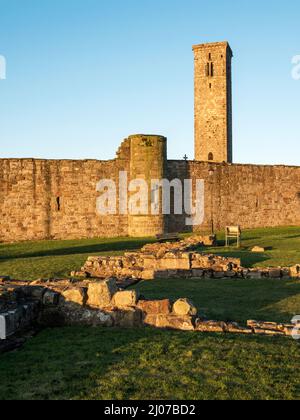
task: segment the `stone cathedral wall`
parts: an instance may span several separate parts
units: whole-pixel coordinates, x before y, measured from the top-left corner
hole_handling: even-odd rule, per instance
[[[203,226],[196,226],[193,230],[197,231],[211,226],[211,220],[213,220],[215,229],[221,229],[229,225],[241,225],[243,229],[250,228],[285,226],[300,226],[300,167],[235,164],[224,164],[192,161],[187,163],[178,161],[168,161],[169,177],[177,176],[180,178],[203,179],[205,183],[205,220]],[[185,217],[181,216],[171,215],[169,225],[172,231],[181,231],[187,228],[184,225]]]
[[[66,160],[0,159],[0,242],[49,239],[70,239],[100,237],[149,236],[165,232],[177,232],[193,230],[207,230],[213,218],[215,229],[222,229],[225,225],[238,224],[245,228],[300,225],[300,167],[244,165],[238,164],[225,164],[191,161],[172,161],[166,159],[166,138],[158,136],[132,136],[124,141],[118,152],[116,159],[109,161],[86,160],[82,161]],[[119,213],[119,201],[117,205],[117,214],[103,216],[96,213],[96,201],[100,194],[96,190],[97,183],[102,179],[113,179],[118,186],[120,173],[125,171],[129,174],[128,182],[136,177],[141,177],[148,182],[152,178],[164,177],[170,179],[203,179],[205,186],[205,219],[203,225],[190,228],[185,226],[185,215],[150,215],[130,216]]]

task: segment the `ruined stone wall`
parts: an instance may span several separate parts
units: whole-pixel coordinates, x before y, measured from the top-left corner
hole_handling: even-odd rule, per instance
[[[68,160],[6,159],[0,159],[0,242],[49,239],[70,239],[100,237],[133,236],[154,236],[165,231],[165,219],[162,215],[140,214],[128,216],[120,207],[118,187],[120,183],[124,182],[126,170],[126,182],[127,190],[130,181],[134,179],[144,179],[150,188],[150,179],[161,179],[165,177],[166,157],[166,138],[158,136],[135,135],[125,139],[118,150],[116,159],[109,161],[86,160],[82,161]],[[116,214],[99,215],[96,210],[96,202],[101,193],[96,190],[97,183],[104,179],[114,180],[117,188],[116,202],[117,202]],[[149,206],[152,191],[149,187],[149,193],[145,199]],[[132,193],[128,193],[129,199]]]
[[[0,165],[0,241],[8,242],[15,241],[49,239],[63,239],[105,236],[126,236],[128,232],[128,223],[127,216],[119,216],[113,215],[100,217],[96,212],[96,198],[100,194],[96,192],[96,184],[100,179],[109,177],[118,181],[119,170],[128,168],[128,161],[118,160],[105,162],[92,160],[86,161],[15,159],[2,159]]]
[[[141,237],[154,236],[167,230],[165,224],[166,218],[160,213],[156,214],[152,214],[151,207],[151,199],[153,202],[153,196],[157,191],[158,205],[160,208],[162,204],[162,195],[159,188],[154,191],[150,181],[155,180],[160,181],[166,177],[167,151],[167,138],[160,136],[145,136],[138,135],[130,137],[131,145],[130,168],[130,180],[142,180],[147,182],[148,189],[135,212],[131,209],[129,217],[129,235],[133,237]]]
[[[176,177],[182,179],[203,179],[205,183],[205,221],[203,226],[196,226],[194,230],[201,230],[205,226],[210,227],[212,218],[216,229],[221,229],[228,225],[240,225],[244,228],[269,227],[281,226],[300,225],[300,167],[272,166],[219,164],[217,163],[168,161],[168,174],[170,179]],[[181,231],[188,230],[185,225],[185,216],[170,216],[169,225],[171,231]]]
[[[205,183],[205,220],[203,226],[196,226],[194,230],[203,230],[209,228],[212,218],[216,229],[220,229],[227,225],[238,224],[245,228],[300,225],[300,167],[237,165],[201,162],[165,161],[166,147],[164,138],[152,137],[153,144],[144,146],[144,156],[140,159],[140,143],[131,152],[131,138],[125,140],[118,152],[117,159],[110,161],[98,161],[94,160],[78,161],[60,160],[4,159],[0,160],[0,241],[5,242],[48,239],[71,239],[95,237],[138,236],[154,235],[165,231],[178,232],[192,230],[185,225],[185,215],[157,216],[150,215],[133,217],[123,214],[99,216],[96,211],[96,201],[99,194],[96,190],[96,185],[99,180],[107,178],[115,180],[118,185],[120,171],[127,171],[130,177],[157,178],[163,175],[170,179],[203,179]]]

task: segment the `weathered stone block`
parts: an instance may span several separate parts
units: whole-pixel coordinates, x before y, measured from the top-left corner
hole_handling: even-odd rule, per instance
[[[39,315],[38,320],[38,324],[43,327],[47,328],[51,327],[52,328],[65,326],[66,324],[65,318],[63,312],[56,307],[47,307],[43,309]]]
[[[145,270],[141,272],[141,279],[144,280],[151,280],[155,279],[155,271],[153,270]]]
[[[25,298],[38,300],[42,302],[43,296],[46,291],[47,290],[43,287],[39,286],[27,286],[17,289],[17,290],[19,297],[21,294]]]
[[[213,278],[220,279],[224,278],[225,276],[225,275],[224,271],[213,271]]]
[[[67,303],[71,303],[76,304],[80,306],[84,306],[86,304],[87,298],[87,289],[85,288],[71,288],[73,289],[68,289],[62,292],[61,294],[62,300],[61,298],[62,304]]]
[[[132,307],[136,306],[138,299],[138,293],[135,291],[119,291],[114,294],[113,299],[113,305],[118,308],[128,307]]]
[[[282,277],[282,278],[286,279],[290,278],[290,269],[288,268],[283,268],[281,269]]]
[[[113,327],[113,320],[110,314],[106,312],[98,310],[95,310],[87,308],[81,307],[75,310],[70,308],[70,306],[61,307],[62,312],[64,316],[65,325],[72,326],[90,326],[99,327],[97,326],[106,327]]]
[[[196,323],[195,330],[201,332],[225,332],[226,330],[226,325],[224,322],[218,321],[208,321],[196,320]]]
[[[204,274],[204,270],[200,269],[193,269],[192,272],[192,277],[197,278],[202,278]]]
[[[273,269],[269,269],[268,272],[270,278],[281,278],[281,269],[277,269],[275,268]]]
[[[152,271],[160,267],[159,266],[159,265],[156,258],[154,256],[148,255],[150,256],[146,255],[148,256],[144,256],[143,261],[143,266],[145,270],[152,270]]]
[[[31,294],[32,298],[37,300],[42,301],[45,291],[46,290],[42,287],[32,287]]]
[[[177,270],[159,270],[154,272],[154,279],[162,279],[175,278],[176,276]]]
[[[249,271],[246,276],[247,278],[252,279],[261,279],[263,276],[261,271]]]
[[[290,268],[290,276],[293,278],[300,278],[300,265],[296,265]]]
[[[193,331],[194,329],[193,318],[189,316],[179,316],[175,314],[168,314],[170,315],[162,314],[150,314],[145,317],[144,321],[145,325],[152,326],[158,328],[163,328],[179,330],[188,331]]]
[[[285,336],[285,333],[283,331],[273,330],[264,329],[258,328],[254,328],[253,330],[255,334],[259,335],[263,335],[280,336]]]
[[[109,279],[100,282],[94,283],[90,283],[88,287],[88,298],[87,305],[91,307],[100,309],[112,306],[112,299],[114,295],[118,290],[117,285],[115,279]]]
[[[253,329],[263,330],[278,331],[284,331],[285,327],[292,327],[291,325],[277,324],[279,323],[271,322],[257,321],[253,320],[249,320],[248,322],[247,320],[247,326]]]
[[[55,306],[59,304],[59,294],[50,290],[48,290],[44,293],[43,298],[43,305],[48,306]]]
[[[175,258],[164,258],[159,261],[159,268],[162,269],[169,270],[167,269],[186,270],[190,270],[191,267],[190,260],[189,256],[183,255],[182,255]]]
[[[242,327],[236,323],[225,323],[225,332],[235,334],[235,333],[240,334],[253,334],[253,332],[252,328],[246,328]]]
[[[256,246],[252,248],[251,252],[256,253],[265,253],[265,248],[258,246]]]
[[[9,312],[0,314],[0,340],[6,340],[10,335],[14,334],[16,328],[15,327],[15,323],[14,316],[11,311]]]
[[[295,332],[298,334],[300,334],[300,326],[293,325],[289,326],[285,325],[287,326],[284,326],[283,330],[282,330],[286,336],[290,336],[288,337],[294,336]]]
[[[190,270],[180,270],[182,269],[178,270],[177,269],[177,273],[176,277],[184,279],[191,278],[192,276],[192,270],[188,269]]]
[[[196,316],[198,311],[194,304],[188,299],[180,299],[176,301],[173,306],[173,311],[176,315],[185,316]]]
[[[225,277],[229,278],[233,278],[237,277],[237,272],[233,271],[227,271],[223,274],[225,274]]]
[[[211,270],[205,270],[204,273],[204,277],[205,279],[209,279],[213,278],[213,271]]]
[[[142,300],[144,301],[139,301],[137,307],[145,314],[170,314],[171,312],[171,303],[169,299],[164,299],[166,300],[158,300],[148,301]]]
[[[138,309],[131,308],[127,308],[127,309],[113,311],[109,313],[113,320],[114,324],[114,326],[122,328],[132,328],[141,327],[143,324],[143,316],[142,312]]]

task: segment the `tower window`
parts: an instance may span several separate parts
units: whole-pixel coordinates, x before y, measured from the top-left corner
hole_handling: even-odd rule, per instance
[[[211,64],[207,63],[206,70],[206,76],[209,77],[210,75],[210,65]]]
[[[60,211],[61,210],[61,206],[60,197],[57,197],[56,200],[57,207],[57,211]]]
[[[214,156],[213,153],[209,153],[208,157],[208,161],[213,161],[214,160]]]
[[[206,70],[206,76],[209,77],[213,77],[214,75],[214,64],[212,62],[208,62],[210,63],[207,63]]]
[[[211,61],[212,57],[210,52],[209,55],[209,61]]]

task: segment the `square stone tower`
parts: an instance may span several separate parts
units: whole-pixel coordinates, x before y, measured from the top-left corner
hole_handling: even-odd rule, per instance
[[[201,161],[224,162],[232,163],[232,78],[231,65],[233,54],[228,42],[220,42],[193,46],[195,61],[195,159]]]

